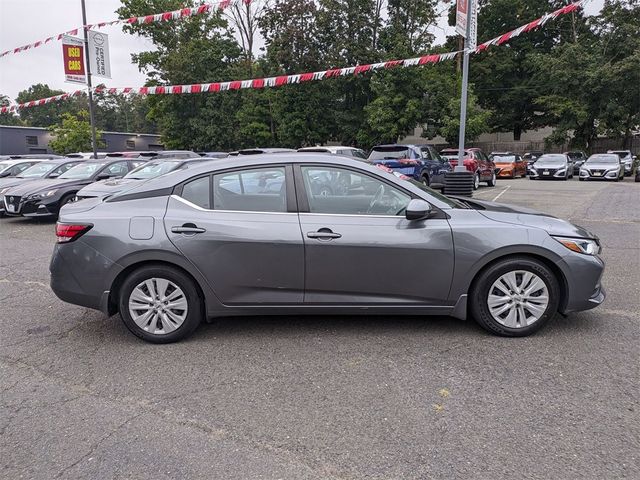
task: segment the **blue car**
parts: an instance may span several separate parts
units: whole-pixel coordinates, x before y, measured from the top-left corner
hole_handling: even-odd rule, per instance
[[[388,168],[395,172],[402,174],[433,188],[444,188],[445,174],[453,170],[447,159],[441,157],[435,148],[430,145],[404,145],[392,144],[390,145],[380,145],[373,148],[368,158],[368,162]]]

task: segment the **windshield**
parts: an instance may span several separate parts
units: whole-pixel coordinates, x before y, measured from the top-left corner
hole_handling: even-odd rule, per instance
[[[495,163],[513,163],[517,161],[517,159],[515,155],[509,155],[495,154],[491,156],[491,158]]]
[[[6,169],[12,165],[12,163],[4,162],[0,162],[0,172],[1,172]]]
[[[123,178],[142,179],[147,179],[157,177],[173,170],[179,166],[181,162],[177,161],[169,161],[157,163],[145,164],[133,170]]]
[[[408,181],[418,188],[436,198],[449,206],[453,208],[461,208],[465,209],[470,208],[462,202],[452,198],[445,196],[438,192],[411,178],[408,178],[404,181]]]
[[[87,179],[91,177],[96,171],[104,165],[104,163],[85,163],[73,167],[63,174],[57,178],[64,179]]]
[[[36,164],[32,166],[20,173],[17,177],[20,178],[28,178],[39,177],[43,176],[60,164],[55,163],[50,163],[42,162]]]
[[[410,158],[410,150],[406,147],[375,147],[371,152],[369,156],[368,160],[373,161],[373,160],[396,159],[403,159]]]
[[[543,155],[536,160],[536,165],[557,165],[560,163],[566,163],[566,157],[563,155]]]
[[[618,164],[620,161],[618,156],[614,154],[596,154],[598,155],[593,155],[588,159],[586,163],[607,163]]]

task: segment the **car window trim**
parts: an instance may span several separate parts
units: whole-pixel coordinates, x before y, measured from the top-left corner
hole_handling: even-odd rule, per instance
[[[293,167],[291,163],[268,164],[254,165],[238,169],[238,167],[231,167],[198,175],[185,180],[173,187],[173,194],[181,198],[184,185],[203,177],[209,177],[209,187],[210,205],[214,208],[202,210],[209,211],[227,212],[250,213],[276,213],[280,214],[289,213],[297,213],[297,203],[295,191],[295,183],[293,177]],[[284,168],[285,172],[285,180],[286,212],[269,212],[249,210],[227,210],[215,209],[213,188],[214,186],[214,175],[246,171],[251,170],[263,169],[266,168]],[[201,209],[203,208],[189,202],[191,204]]]
[[[232,210],[212,209],[208,209],[195,204],[174,193],[171,193],[170,197],[182,203],[195,209],[200,211],[217,213],[250,214],[260,214],[283,215],[297,215],[297,212],[282,212],[264,211],[242,210]]]

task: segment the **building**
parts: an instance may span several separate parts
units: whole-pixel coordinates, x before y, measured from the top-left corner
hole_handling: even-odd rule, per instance
[[[0,155],[54,153],[49,147],[49,143],[52,138],[51,134],[46,128],[13,126],[0,126]],[[102,132],[103,147],[97,150],[111,152],[133,150],[163,150],[159,135],[117,132]]]

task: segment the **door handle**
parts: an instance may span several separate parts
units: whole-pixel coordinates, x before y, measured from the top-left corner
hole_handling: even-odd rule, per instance
[[[188,223],[181,226],[174,226],[170,229],[172,233],[183,234],[192,234],[203,233],[207,231],[203,228],[198,227],[194,224]]]
[[[315,232],[308,232],[307,235],[308,238],[313,238],[321,240],[328,240],[340,238],[343,236],[341,234],[332,232],[329,228],[322,228]]]

